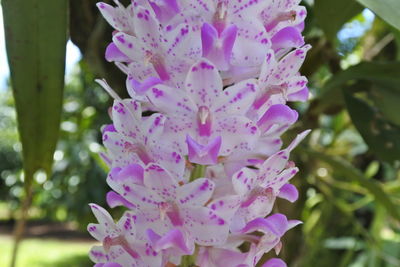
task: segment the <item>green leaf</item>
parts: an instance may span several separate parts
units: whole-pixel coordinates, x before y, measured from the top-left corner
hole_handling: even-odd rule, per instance
[[[400,1],[398,0],[356,0],[360,3],[371,10],[387,22],[398,29],[400,29]]]
[[[400,128],[400,118],[398,110],[399,110],[400,96],[400,91],[398,87],[390,87],[386,86],[373,85],[370,89],[371,93],[371,97],[377,107],[384,117],[386,119]]]
[[[368,83],[364,89],[368,89],[371,93],[372,98],[382,114],[392,123],[400,125],[400,118],[397,113],[398,108],[398,104],[400,101],[400,87],[398,86],[400,83],[400,62],[364,62],[351,67],[344,71],[340,72],[332,77],[325,85],[322,90],[320,102],[319,104],[313,112],[319,114],[331,106],[334,105],[340,104],[343,100],[340,88],[353,84],[358,81],[367,81]]]
[[[376,83],[383,85],[397,88],[400,81],[400,62],[363,62],[357,65],[351,67],[333,76],[325,85],[323,90],[328,91],[333,89],[338,88],[344,84],[356,80],[364,80]]]
[[[314,6],[314,10],[317,22],[321,28],[322,28],[329,39],[334,40],[338,31],[342,28],[342,26],[352,18],[362,11],[363,7],[355,1],[351,0],[334,0],[336,1],[328,0],[316,0]]]
[[[65,53],[67,37],[67,0],[2,0],[4,16],[4,21],[7,51],[11,74],[11,78],[17,113],[19,133],[23,148],[25,177],[31,177],[40,168],[50,173],[54,152],[58,138],[64,83]]]
[[[400,159],[400,127],[396,126],[386,119],[371,106],[366,102],[353,96],[346,91],[344,94],[346,104],[353,123],[371,150],[381,159],[391,162]]]
[[[381,183],[373,179],[369,179],[364,176],[361,172],[347,161],[339,157],[328,155],[327,154],[311,150],[303,150],[308,154],[314,158],[318,160],[324,161],[332,167],[336,173],[340,173],[342,175],[347,179],[351,180],[359,184],[369,191],[376,201],[380,203],[387,211],[394,219],[400,220],[400,210],[399,206],[394,203],[387,192],[385,192]]]

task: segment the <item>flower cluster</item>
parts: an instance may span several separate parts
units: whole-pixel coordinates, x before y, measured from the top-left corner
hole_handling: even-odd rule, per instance
[[[300,0],[133,0],[127,8],[115,0],[115,6],[98,2],[98,8],[104,17],[115,30],[112,39],[106,50],[106,59],[116,64],[127,76],[126,85],[130,98],[122,99],[102,80],[98,81],[115,99],[110,113],[113,123],[102,128],[103,142],[107,152],[101,155],[110,168],[107,181],[112,190],[107,195],[107,202],[111,208],[123,205],[127,210],[117,224],[106,210],[92,203],[91,208],[99,223],[89,225],[87,231],[103,245],[93,247],[89,254],[97,267],[140,266],[187,266],[214,267],[227,266],[246,267],[255,266],[264,254],[274,249],[278,255],[282,245],[280,239],[288,230],[300,223],[279,213],[271,214],[276,197],[295,202],[299,193],[289,181],[299,170],[289,158],[291,152],[309,132],[300,133],[289,145],[282,149],[281,135],[299,118],[297,112],[286,105],[291,101],[306,101],[308,97],[307,79],[298,72],[310,47],[304,44],[302,33],[306,13],[305,8],[299,5]],[[287,266],[281,259],[271,258],[263,266]]]

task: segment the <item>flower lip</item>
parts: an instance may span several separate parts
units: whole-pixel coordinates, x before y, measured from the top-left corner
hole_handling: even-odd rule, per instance
[[[210,136],[211,134],[211,130],[212,122],[211,113],[209,108],[205,106],[200,106],[197,113],[198,117],[198,121],[199,133],[200,136]]]
[[[103,241],[103,246],[106,252],[108,253],[113,246],[120,246],[131,256],[135,259],[139,258],[140,257],[138,253],[130,247],[129,243],[128,242],[123,235],[118,235],[120,236],[114,237],[106,236]]]

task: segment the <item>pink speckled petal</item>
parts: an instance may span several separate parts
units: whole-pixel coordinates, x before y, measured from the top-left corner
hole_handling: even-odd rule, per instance
[[[94,262],[100,264],[98,265],[96,264],[95,266],[104,266],[104,263],[107,262],[107,254],[104,250],[102,246],[94,246],[90,249],[89,254],[89,258]]]
[[[145,144],[148,145],[148,143],[152,141],[154,145],[154,143],[159,142],[159,138],[160,138],[163,132],[166,118],[163,114],[155,113],[150,116],[145,118],[142,123],[143,130],[144,134],[149,138],[145,139]]]
[[[277,65],[277,61],[274,54],[273,50],[268,50],[263,60],[259,77],[260,87],[263,88],[264,88],[267,83],[268,83],[271,76],[272,76]]]
[[[242,21],[240,25],[237,25],[238,29],[236,40],[233,47],[232,52],[231,64],[233,65],[250,67],[255,66],[260,67],[265,57],[266,53],[270,47],[271,43],[268,35],[264,29],[260,27],[254,27],[250,22],[246,22]]]
[[[283,170],[280,174],[268,177],[271,179],[266,179],[261,182],[260,185],[265,188],[272,188],[274,193],[274,194],[278,194],[281,187],[287,183],[292,178],[298,173],[299,169],[296,167],[292,168],[290,168]]]
[[[212,104],[219,96],[222,92],[222,81],[218,71],[216,67],[212,63],[205,59],[202,59],[191,67],[187,76],[185,83],[186,90],[188,94],[193,101],[199,109],[202,105],[203,106],[210,108]]]
[[[224,196],[219,198],[213,199],[213,201],[208,204],[207,207],[211,208],[217,215],[221,217],[228,222],[230,222],[239,207],[241,198],[237,195],[227,195],[229,196]]]
[[[142,44],[138,39],[137,37],[133,36],[130,35],[123,32],[119,32],[113,36],[113,42],[118,50],[131,60],[135,61],[144,62],[145,56],[144,49]]]
[[[118,132],[137,140],[142,137],[140,122],[139,118],[141,110],[139,102],[133,101],[118,101],[116,99],[112,108],[112,115],[115,128]]]
[[[261,183],[265,185],[270,183],[273,179],[281,179],[276,177],[280,174],[287,164],[289,159],[290,153],[308,134],[311,131],[307,130],[298,135],[287,148],[276,153],[268,158],[262,165],[260,169],[260,175],[259,180],[260,178]],[[292,172],[294,171],[293,176],[298,171],[293,169]]]
[[[131,212],[125,212],[116,225],[123,233],[127,238],[129,237],[133,239],[134,237],[135,239],[136,231],[135,226],[136,216]]]
[[[215,185],[210,179],[204,178],[199,178],[189,183],[182,186],[177,189],[177,202],[181,205],[187,205],[202,206],[209,201],[214,191]]]
[[[150,164],[146,166],[144,176],[144,183],[146,187],[150,189],[160,197],[165,200],[175,200],[177,195],[176,190],[178,187],[178,183],[164,168],[159,165],[155,164]]]
[[[124,166],[135,163],[140,163],[141,161],[137,154],[131,149],[134,145],[133,140],[129,140],[121,134],[114,132],[107,132],[103,134],[103,145],[106,147],[108,155],[112,162],[112,167],[119,167]]]
[[[106,210],[100,206],[92,203],[93,204],[89,204],[90,207],[93,213],[100,225],[103,225],[111,227],[114,225],[114,220]]]
[[[222,136],[222,144],[220,152],[220,155],[228,155],[235,151],[251,151],[260,134],[258,129],[254,123],[250,120],[243,116],[231,116],[227,117],[218,118],[214,124],[215,134]]]
[[[280,83],[297,74],[299,70],[305,59],[305,57],[307,52],[311,47],[310,45],[306,45],[302,47],[295,50],[291,52],[287,55],[281,60],[280,60],[278,64],[278,68],[275,70],[274,74],[271,78],[271,83],[274,84],[280,84]]]
[[[116,2],[118,6],[114,7],[106,3],[101,2],[97,3],[97,6],[102,15],[105,19],[112,27],[116,29],[116,30],[129,32],[133,30],[133,28],[128,18],[128,10],[123,7],[118,1],[113,1]]]
[[[166,114],[178,116],[188,116],[194,113],[196,109],[195,105],[187,95],[185,91],[159,84],[149,89],[147,95],[150,101],[158,111]]]
[[[137,207],[138,210],[143,209],[158,209],[158,203],[164,200],[156,194],[149,190],[143,185],[133,183],[132,177],[126,176],[119,176],[108,175],[107,182],[111,188],[128,201]]]
[[[287,88],[287,92],[286,93],[289,101],[294,101],[289,99],[289,96],[297,93],[306,88],[308,81],[308,80],[306,77],[298,75],[295,76],[287,80],[286,84]],[[304,100],[303,101],[307,100],[307,98]]]
[[[234,188],[237,194],[244,195],[251,191],[254,187],[255,183],[257,179],[257,175],[255,171],[248,168],[242,168],[241,170],[235,173],[232,177],[232,183]]]
[[[242,202],[241,206],[238,210],[233,219],[231,226],[231,231],[237,232],[241,230],[248,222],[257,218],[262,218],[268,215],[272,210],[275,201],[275,197],[271,196],[259,195],[254,196],[250,196]]]
[[[265,9],[269,3],[269,1],[249,0],[228,0],[230,1],[226,1],[229,9],[232,14],[232,16],[236,16],[241,19],[252,20],[254,20],[254,17],[258,15],[261,11]]]
[[[256,80],[250,79],[252,80],[246,80],[238,83],[225,89],[221,95],[216,101],[213,106],[214,112],[220,112],[225,114],[236,115],[244,115],[248,110],[253,103],[257,93],[258,93],[258,88]]]
[[[194,240],[197,244],[206,246],[221,245],[225,242],[228,235],[229,230],[229,226],[227,222],[222,218],[216,214],[210,209],[205,207],[183,207],[179,210],[184,220],[184,227],[188,230],[189,234]]]
[[[140,41],[140,44],[144,47],[151,48],[153,54],[155,54],[162,49],[162,45],[165,41],[162,35],[161,27],[159,21],[154,17],[152,12],[148,9],[142,6],[135,7],[135,15],[133,20],[135,27],[135,32],[137,37]]]

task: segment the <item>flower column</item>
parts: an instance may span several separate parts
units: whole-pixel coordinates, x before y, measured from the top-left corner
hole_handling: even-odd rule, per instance
[[[283,150],[280,137],[298,118],[297,112],[286,105],[287,101],[306,101],[308,97],[307,80],[298,73],[309,47],[305,45],[301,33],[306,12],[297,0],[239,0],[235,1],[213,0],[194,1],[174,0],[135,0],[126,8],[115,0],[116,7],[100,2],[98,7],[105,18],[115,30],[112,40],[106,51],[106,59],[114,63],[127,75],[126,84],[130,99],[120,99],[104,80],[99,82],[115,100],[111,114],[113,123],[103,128],[103,141],[107,151],[101,155],[110,168],[107,181],[112,190],[106,195],[109,207],[124,206],[127,211],[116,224],[105,209],[94,204],[90,205],[99,223],[88,225],[88,231],[103,245],[92,248],[90,256],[97,266],[188,266],[195,265],[203,267],[236,266],[255,266],[264,254],[275,248],[277,255],[282,247],[281,238],[285,232],[301,222],[288,219],[282,214],[270,214],[277,196],[294,203],[299,193],[289,181],[299,170],[289,158],[291,152],[309,131],[302,133]],[[263,266],[287,266],[281,259],[271,258]],[[248,243],[249,251],[243,252],[238,249],[244,243]]]

